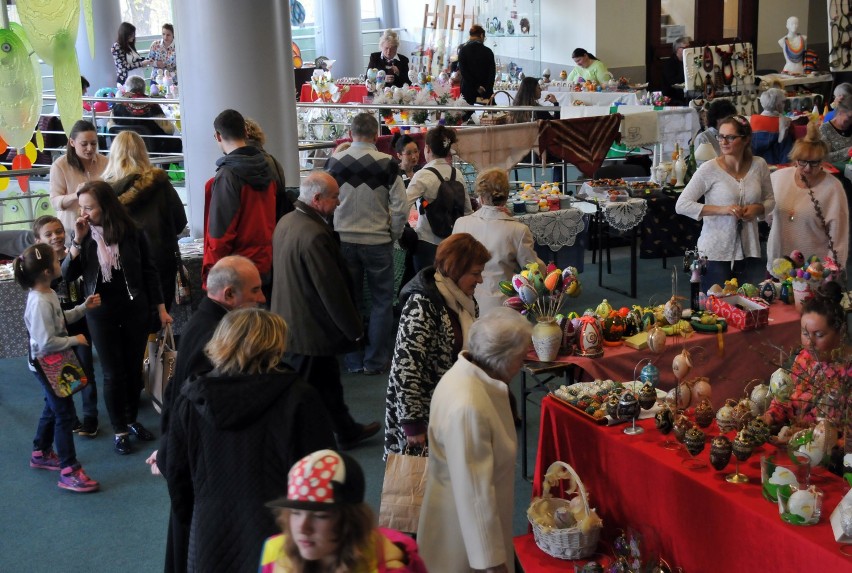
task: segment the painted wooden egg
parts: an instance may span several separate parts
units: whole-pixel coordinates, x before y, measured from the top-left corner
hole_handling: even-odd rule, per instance
[[[654,353],[659,354],[664,351],[667,337],[665,331],[661,328],[655,325],[648,331],[648,348]]]
[[[704,450],[705,444],[705,433],[701,430],[695,427],[693,427],[687,430],[684,440],[684,443],[688,452],[693,456],[696,456]]]
[[[628,391],[623,394],[619,400],[617,410],[618,418],[625,419],[632,419],[638,417],[640,411],[640,407],[636,396],[632,391]]]
[[[673,432],[677,441],[683,443],[685,439],[686,432],[693,427],[692,422],[684,415],[682,414],[677,416],[673,428]]]
[[[764,384],[759,384],[753,388],[750,397],[753,403],[752,412],[755,416],[760,416],[764,414],[770,405],[772,397],[768,385]]]
[[[736,436],[732,443],[732,451],[734,456],[741,462],[746,461],[751,455],[754,447],[753,443],[749,438],[744,430],[740,430]]]
[[[660,376],[659,369],[654,364],[649,362],[640,370],[640,381],[644,384],[651,384],[655,389],[660,382]]]
[[[778,368],[770,377],[769,391],[775,398],[781,402],[787,402],[794,388],[793,382],[789,372],[782,368]]]
[[[647,410],[651,409],[654,405],[656,403],[657,397],[656,391],[653,385],[649,383],[645,383],[641,389],[638,396],[638,400],[641,408]]]
[[[730,440],[724,435],[721,435],[714,437],[711,443],[710,460],[711,465],[718,471],[723,470],[729,462],[732,454],[732,445]]]
[[[713,410],[712,405],[709,399],[705,398],[700,401],[700,402],[695,409],[695,420],[697,425],[702,428],[707,428],[713,421],[715,417],[715,413]]]
[[[689,352],[685,348],[673,359],[672,368],[673,372],[678,381],[683,380],[689,373],[692,367],[692,360]]]
[[[682,316],[683,308],[676,298],[672,297],[665,305],[664,310],[664,316],[667,322],[672,325],[678,323]]]
[[[727,432],[734,429],[734,425],[732,419],[733,409],[736,403],[733,399],[728,399],[725,404],[717,411],[716,416],[717,424],[722,432]]]
[[[664,436],[672,431],[674,422],[674,413],[668,406],[664,406],[655,415],[655,426]]]

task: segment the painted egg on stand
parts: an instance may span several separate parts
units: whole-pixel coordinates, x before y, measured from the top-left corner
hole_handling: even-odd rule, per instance
[[[699,404],[695,408],[695,420],[697,425],[702,428],[706,428],[711,424],[715,417],[715,413],[713,410],[712,405],[709,399],[703,398]]]
[[[608,416],[614,419],[618,419],[618,415],[619,395],[617,392],[611,392],[608,397],[605,404],[605,410]]]
[[[677,323],[681,320],[683,310],[681,305],[675,297],[672,297],[665,305],[663,314],[667,322],[672,325]]]
[[[653,385],[649,383],[645,383],[640,390],[638,397],[640,407],[645,410],[648,410],[652,408],[656,402],[657,398],[656,390]]]
[[[749,438],[747,434],[744,430],[740,430],[732,443],[732,452],[734,456],[738,461],[743,462],[747,460],[751,456],[754,447],[753,443]]]
[[[732,419],[733,409],[736,403],[733,399],[728,399],[725,404],[717,411],[716,416],[717,425],[719,426],[720,431],[725,432],[732,431],[735,427]]]
[[[623,394],[619,400],[617,410],[617,417],[621,419],[625,419],[629,420],[638,417],[640,410],[640,406],[636,396],[632,391],[628,391]]]
[[[673,430],[676,440],[682,443],[684,442],[686,433],[689,429],[693,427],[692,422],[685,416],[681,414],[677,416],[674,425]]]
[[[659,369],[654,364],[649,362],[641,370],[639,379],[644,384],[651,384],[655,389],[660,382],[660,376]]]
[[[762,418],[753,418],[747,423],[747,428],[755,447],[759,447],[768,441],[771,432],[770,428]]]
[[[699,429],[694,427],[686,431],[684,442],[687,450],[692,456],[696,456],[704,450],[705,446],[705,433]]]
[[[674,413],[670,407],[665,404],[655,415],[655,426],[663,435],[667,435],[672,431],[674,424]]]
[[[721,435],[714,437],[711,443],[710,460],[711,465],[718,471],[723,470],[729,463],[732,453],[732,445],[730,440],[724,435]]]

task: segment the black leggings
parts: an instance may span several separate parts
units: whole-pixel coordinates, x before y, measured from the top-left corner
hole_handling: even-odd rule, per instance
[[[115,433],[126,433],[128,424],[135,422],[138,414],[140,395],[143,386],[141,373],[149,325],[150,311],[147,296],[141,295],[131,300],[125,297],[117,300],[103,300],[102,306],[91,310],[87,314],[88,325],[101,366],[104,401]]]

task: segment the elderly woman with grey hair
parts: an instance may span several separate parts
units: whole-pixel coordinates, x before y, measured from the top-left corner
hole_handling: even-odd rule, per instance
[[[371,53],[367,68],[367,70],[374,68],[385,71],[386,75],[385,85],[400,87],[409,82],[408,74],[409,68],[409,61],[407,57],[398,53],[399,41],[397,33],[392,30],[385,30],[379,40],[380,51]]]
[[[833,163],[846,160],[852,143],[852,98],[851,97],[835,98],[835,115],[829,121],[825,121],[820,127],[820,135],[829,145],[830,150],[826,160]]]
[[[752,151],[754,155],[762,157],[768,164],[777,164],[786,163],[793,143],[792,131],[788,129],[791,120],[784,115],[786,96],[784,91],[778,88],[770,88],[760,95],[760,100],[763,111],[758,115],[752,115],[749,120],[753,131],[752,142]]]
[[[520,370],[530,342],[532,326],[524,317],[507,308],[496,308],[471,326],[468,350],[461,353],[456,363],[442,378],[433,394],[429,424],[429,461],[425,496],[421,512],[417,537],[421,555],[430,571],[485,571],[493,573],[511,573],[514,569],[512,541],[512,517],[517,439],[509,402],[508,384]]]
[[[146,86],[144,78],[137,76],[130,76],[125,83],[126,92],[124,97],[131,101],[120,101],[113,106],[109,126],[110,133],[115,133],[128,129],[137,132],[146,141],[146,147],[149,152],[170,153],[179,153],[182,149],[181,139],[169,137],[175,133],[175,125],[167,119],[164,111],[158,103],[138,103],[131,100],[147,98],[145,91]]]
[[[836,85],[833,91],[833,99],[830,104],[831,110],[824,115],[823,121],[828,122],[832,120],[836,114],[837,108],[845,102],[846,106],[849,107],[852,103],[852,84],[846,82]]]

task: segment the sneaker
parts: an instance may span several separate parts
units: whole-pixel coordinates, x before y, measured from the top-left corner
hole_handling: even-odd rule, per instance
[[[81,467],[74,468],[70,467],[63,469],[60,474],[60,478],[57,484],[59,488],[81,493],[97,491],[99,488],[99,483],[86,475]]]
[[[97,436],[99,429],[99,427],[97,419],[91,418],[84,418],[84,420],[80,427],[77,431],[79,435],[88,437],[93,438]]]
[[[60,471],[60,462],[57,456],[53,450],[48,450],[46,453],[39,450],[36,450],[32,452],[30,463],[31,468],[51,470],[52,471]]]
[[[77,433],[79,432],[83,425],[79,418],[75,418],[75,419],[72,425],[72,432]]]

